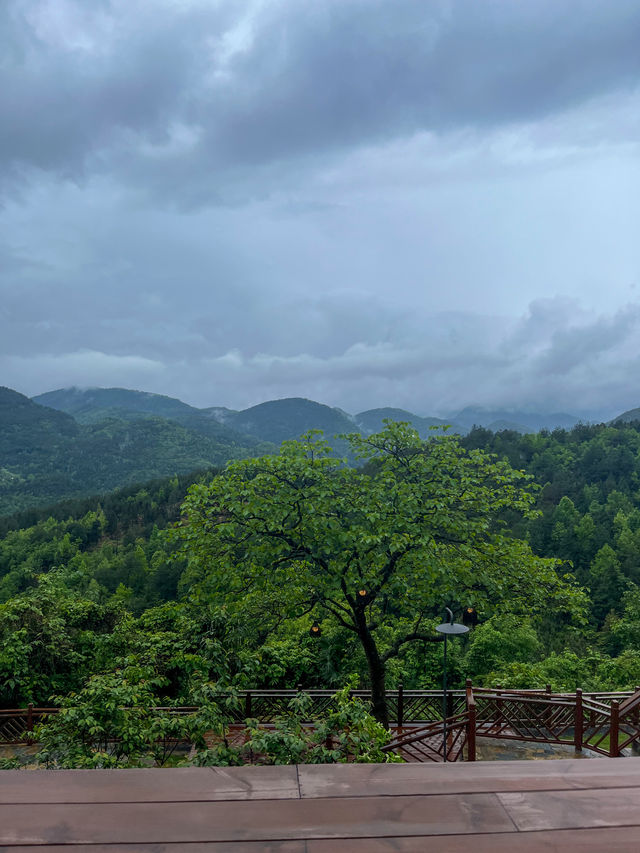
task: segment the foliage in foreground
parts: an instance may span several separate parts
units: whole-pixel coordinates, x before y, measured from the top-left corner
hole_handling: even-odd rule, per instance
[[[246,734],[241,745],[234,744],[229,736],[229,726],[238,713],[237,695],[233,690],[221,691],[214,685],[200,685],[194,692],[197,708],[159,707],[156,703],[153,681],[147,672],[132,670],[107,676],[94,676],[79,694],[60,698],[61,710],[36,728],[35,736],[41,746],[34,762],[48,768],[115,768],[170,765],[225,766],[249,763],[263,764],[373,762],[396,761],[397,757],[380,750],[390,739],[389,732],[373,719],[360,701],[349,696],[349,685],[334,696],[334,708],[320,715],[313,716],[311,697],[301,692],[292,699],[284,716],[277,718],[273,729],[260,728],[257,720],[246,720]],[[184,747],[191,747],[187,757]]]

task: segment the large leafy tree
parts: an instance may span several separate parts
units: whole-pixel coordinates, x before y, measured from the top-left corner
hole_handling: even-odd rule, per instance
[[[505,534],[500,520],[506,514],[532,514],[533,499],[525,476],[479,450],[465,451],[454,436],[438,435],[426,443],[405,424],[388,424],[381,433],[367,437],[347,436],[353,453],[365,463],[361,468],[350,467],[332,457],[320,434],[310,432],[299,441],[284,442],[280,454],[233,463],[209,484],[192,486],[183,507],[183,520],[177,529],[190,564],[189,577],[207,599],[229,607],[248,607],[253,612],[262,601],[262,625],[308,613],[331,618],[356,635],[367,659],[374,715],[381,723],[388,723],[385,694],[385,665],[411,642],[434,639],[433,622],[448,604],[459,607],[470,603],[487,615],[504,610],[530,614],[539,608],[580,609],[580,594],[554,571],[558,561],[536,558],[525,543]]]

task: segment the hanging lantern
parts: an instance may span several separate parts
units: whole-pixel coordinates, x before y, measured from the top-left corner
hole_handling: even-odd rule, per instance
[[[478,617],[476,609],[473,607],[469,606],[464,609],[462,619],[463,624],[469,627],[475,627],[478,622]]]

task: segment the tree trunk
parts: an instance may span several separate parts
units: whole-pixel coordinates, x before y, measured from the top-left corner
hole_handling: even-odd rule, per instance
[[[385,666],[381,659],[374,639],[367,626],[364,614],[355,614],[358,627],[358,634],[366,656],[369,670],[371,695],[372,713],[376,720],[386,728],[389,728],[389,719],[386,699]]]

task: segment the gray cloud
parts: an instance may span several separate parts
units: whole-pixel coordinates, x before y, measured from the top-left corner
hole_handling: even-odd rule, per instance
[[[11,60],[3,65],[0,105],[5,130],[0,139],[0,158],[6,176],[24,178],[39,169],[80,181],[95,171],[114,173],[122,181],[182,203],[229,201],[295,181],[334,153],[423,131],[448,132],[463,127],[483,127],[534,120],[564,111],[596,97],[636,87],[640,68],[640,9],[634,0],[618,0],[614,7],[591,0],[560,4],[545,0],[515,4],[507,0],[421,3],[416,0],[335,0],[303,6],[295,0],[266,3],[160,3],[152,15],[147,4],[114,0],[90,5],[64,0],[65,20],[56,27],[50,6],[33,0],[7,0],[2,9],[3,41]]]

